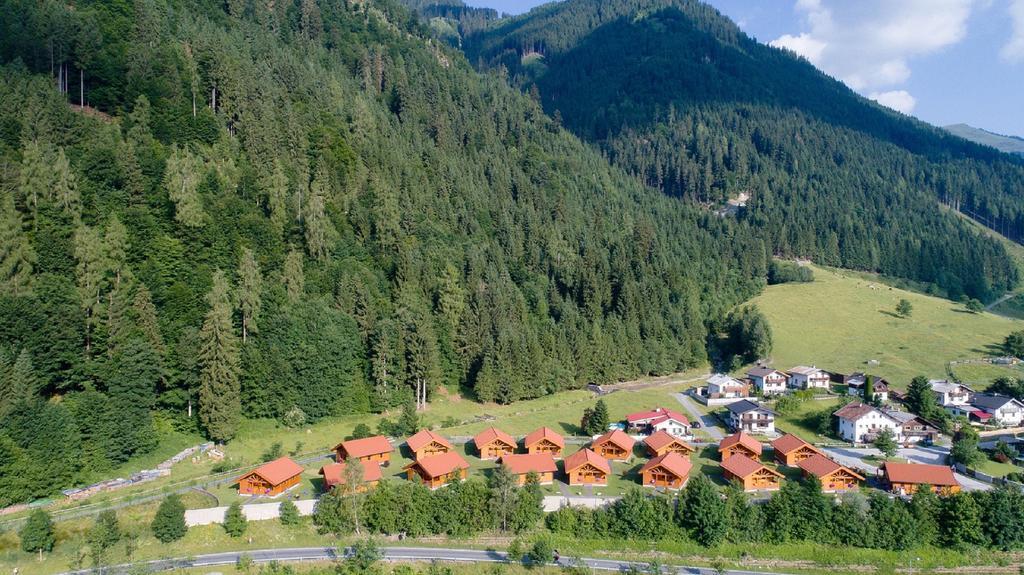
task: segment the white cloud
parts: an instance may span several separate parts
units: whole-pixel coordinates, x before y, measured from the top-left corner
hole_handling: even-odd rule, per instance
[[[825,42],[815,39],[810,34],[804,33],[797,36],[788,35],[784,35],[770,43],[773,46],[788,49],[804,57],[811,62],[817,64],[820,60],[823,52],[826,46]]]
[[[894,90],[885,92],[876,92],[869,94],[869,98],[885,106],[908,115],[912,113],[916,105],[916,100],[911,94],[904,90]]]
[[[1015,63],[1024,61],[1024,0],[1010,0],[1009,12],[1013,27],[1013,31],[1010,39],[1003,47],[1000,53],[1002,58],[1012,63]]]

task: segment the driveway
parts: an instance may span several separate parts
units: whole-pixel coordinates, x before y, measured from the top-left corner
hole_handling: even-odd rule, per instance
[[[713,416],[707,415],[703,415],[690,397],[684,393],[673,394],[686,411],[693,421],[697,421],[701,422],[701,428],[711,436],[715,441],[719,441],[725,437],[723,430],[719,425],[719,420]]]
[[[874,474],[878,471],[878,467],[862,460],[869,455],[881,456],[881,452],[876,448],[831,447],[823,449],[827,454],[843,465],[862,469]],[[916,446],[898,449],[897,456],[916,463],[945,465],[949,452],[947,448],[939,446]],[[988,490],[994,486],[959,473],[953,473],[965,491]]]

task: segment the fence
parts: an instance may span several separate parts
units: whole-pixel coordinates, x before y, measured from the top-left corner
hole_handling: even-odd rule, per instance
[[[968,467],[961,463],[955,463],[954,468],[957,472],[987,484],[996,485],[1008,485],[1016,488],[1024,492],[1024,484],[1004,478],[995,477],[972,468]]]

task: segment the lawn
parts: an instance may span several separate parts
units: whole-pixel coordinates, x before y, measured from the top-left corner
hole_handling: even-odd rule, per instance
[[[1003,477],[1013,472],[1020,472],[1024,470],[1020,467],[1010,463],[1001,463],[986,457],[979,463],[971,467],[993,477]]]
[[[946,364],[949,360],[975,358],[1000,354],[999,345],[1009,332],[1024,328],[1024,322],[990,313],[973,314],[966,312],[961,304],[891,287],[862,274],[814,267],[815,282],[769,286],[764,293],[752,301],[766,314],[773,329],[773,365],[783,369],[802,364],[843,372],[864,371],[884,377],[898,389],[904,389],[914,376],[923,375],[934,378],[946,377]],[[913,312],[909,318],[898,318],[893,310],[900,298],[912,302]]]
[[[1013,379],[1024,378],[1024,366],[1019,364],[1015,366],[1007,365],[999,365],[983,363],[973,363],[969,364],[959,364],[952,366],[953,373],[959,380],[977,390],[983,390],[994,380],[1001,377],[1008,377]]]

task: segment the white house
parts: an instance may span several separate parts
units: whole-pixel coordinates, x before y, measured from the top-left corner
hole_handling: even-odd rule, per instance
[[[847,385],[847,394],[863,398],[867,377],[864,373],[854,373],[847,377],[845,381]],[[889,398],[889,385],[887,381],[881,378],[873,378],[873,398],[881,402],[887,402]]]
[[[689,436],[691,426],[687,417],[676,411],[662,407],[657,407],[651,410],[626,415],[627,431],[643,434],[652,434],[659,430],[663,430],[674,436],[683,437]]]
[[[775,412],[750,400],[742,400],[729,404],[727,408],[730,414],[730,426],[735,431],[745,431],[749,433],[769,434],[775,434]]]
[[[749,394],[747,384],[729,376],[721,373],[715,373],[706,380],[707,386],[707,397],[713,399],[726,399],[747,397]]]
[[[1024,403],[1011,397],[991,394],[983,394],[979,393],[974,396],[972,404],[975,408],[989,415],[989,423],[1000,426],[1013,427],[1019,426],[1024,420]]]
[[[781,394],[786,391],[788,376],[784,373],[778,370],[764,367],[758,367],[747,372],[748,377],[758,391],[765,395]]]
[[[815,388],[828,389],[831,382],[831,377],[829,373],[814,366],[798,366],[789,370],[789,386],[798,389],[811,389]]]
[[[841,438],[852,443],[870,443],[876,439],[883,429],[892,429],[894,439],[898,442],[902,442],[902,423],[893,417],[867,404],[855,401],[839,409],[833,414],[838,420],[838,432]]]
[[[964,385],[951,382],[944,380],[929,380],[929,384],[940,405],[949,410],[958,406],[966,406],[970,404],[974,391],[970,388]]]

